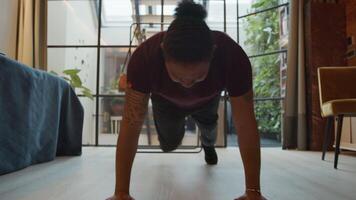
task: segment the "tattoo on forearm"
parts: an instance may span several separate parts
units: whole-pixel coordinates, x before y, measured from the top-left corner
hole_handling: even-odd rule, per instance
[[[137,92],[131,89],[127,89],[125,99],[124,115],[124,119],[123,120],[127,122],[130,126],[141,125],[142,125],[145,116],[147,111],[148,100],[149,96],[145,94]]]

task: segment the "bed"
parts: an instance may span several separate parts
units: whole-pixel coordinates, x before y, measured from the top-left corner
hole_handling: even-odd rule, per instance
[[[83,119],[84,113],[83,108],[78,98],[72,88],[67,82],[60,78],[43,71],[37,70],[26,66],[0,54],[0,175],[7,174],[34,164],[46,162],[53,160],[57,156],[81,156],[82,142]]]

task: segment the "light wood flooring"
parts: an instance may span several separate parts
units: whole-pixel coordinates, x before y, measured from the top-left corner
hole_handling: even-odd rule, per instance
[[[204,152],[192,154],[177,154],[171,153],[163,154],[139,153],[136,157],[133,169],[131,189],[131,194],[138,200],[232,200],[244,191],[244,178],[240,156],[237,148],[218,149],[219,162],[218,166],[207,166],[204,161]],[[35,165],[11,174],[0,176],[0,200],[103,200],[111,195],[114,189],[114,164],[115,148],[107,147],[84,147],[82,157],[62,157],[48,163]],[[320,161],[321,152],[284,151],[279,148],[262,148],[262,191],[269,200],[356,200],[356,155],[349,153],[341,155],[338,170],[333,169],[333,156],[331,152],[327,155],[327,161]]]

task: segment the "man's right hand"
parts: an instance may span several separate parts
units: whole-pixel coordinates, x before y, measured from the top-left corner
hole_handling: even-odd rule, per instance
[[[116,163],[115,167],[116,171],[116,175],[115,180],[116,180],[114,196],[110,200],[135,200],[129,196],[130,187],[130,180],[131,170],[134,158],[137,151],[138,141],[140,134],[142,125],[144,121],[148,108],[149,94],[142,93],[134,90],[130,88],[126,88],[124,111],[122,122],[120,124],[120,131],[117,143],[116,159]],[[125,194],[120,196],[120,193]]]
[[[121,193],[120,194],[112,196],[112,197],[105,199],[108,200],[135,200],[134,198],[127,194]]]

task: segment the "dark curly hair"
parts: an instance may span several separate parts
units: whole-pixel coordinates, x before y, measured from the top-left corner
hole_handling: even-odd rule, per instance
[[[194,62],[208,60],[211,58],[213,47],[213,42],[210,29],[205,22],[205,18],[207,17],[207,13],[205,9],[202,5],[194,3],[192,0],[184,0],[179,3],[177,8],[175,10],[175,18],[169,27],[167,31],[163,40],[163,47],[165,58],[180,62]]]

